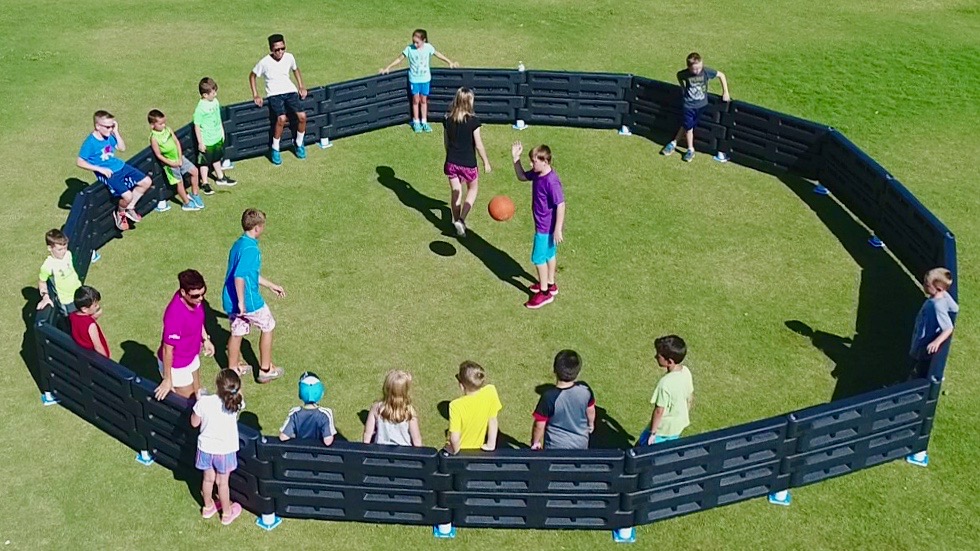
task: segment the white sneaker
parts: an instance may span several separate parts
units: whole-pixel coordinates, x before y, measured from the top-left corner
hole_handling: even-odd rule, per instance
[[[466,233],[466,229],[464,224],[461,220],[453,221],[453,225],[456,231],[457,237],[465,237]]]
[[[168,201],[160,200],[157,204],[155,208],[155,212],[164,212],[169,211],[171,207]]]

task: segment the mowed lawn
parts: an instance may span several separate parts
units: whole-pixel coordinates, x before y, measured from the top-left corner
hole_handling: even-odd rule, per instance
[[[182,268],[197,267],[211,284],[209,299],[218,311],[228,246],[240,234],[240,211],[254,205],[268,213],[263,275],[287,288],[286,299],[269,299],[277,318],[275,361],[287,369],[286,380],[267,386],[246,384],[246,399],[266,434],[275,434],[295,396],[295,378],[306,368],[321,374],[340,430],[350,440],[361,436],[359,413],[378,398],[384,371],[395,367],[413,372],[425,443],[439,446],[446,426],[438,404],[459,394],[452,374],[464,358],[482,363],[501,393],[501,431],[527,443],[537,386],[551,381],[550,360],[562,348],[578,349],[609,426],[603,445],[633,440],[649,417],[648,397],[658,376],[651,348],[654,337],[675,332],[688,340],[698,399],[690,435],[790,411],[873,386],[899,366],[920,293],[889,256],[865,247],[866,232],[831,200],[814,197],[805,182],[769,177],[700,156],[691,164],[655,155],[660,145],[603,131],[535,127],[521,133],[493,125],[483,132],[494,171],[481,177],[481,195],[465,241],[448,235],[441,133],[416,137],[404,126],[338,141],[329,151],[312,148],[305,163],[286,153],[282,168],[261,159],[240,162],[231,174],[242,184],[206,198],[205,212],[152,214],[139,228],[107,246],[86,280],[104,293],[104,327],[116,360],[145,373],[159,342],[160,316]],[[231,528],[200,520],[191,491],[164,468],[141,468],[126,448],[62,408],[42,408],[21,354],[46,230],[64,223],[71,179],[90,180],[73,163],[96,108],[115,112],[131,155],[147,145],[146,110],[160,107],[176,128],[191,118],[200,76],[215,77],[223,105],[248,99],[247,72],[267,50],[264,36],[282,31],[310,87],[374,73],[402,50],[415,26],[425,27],[434,46],[464,65],[625,72],[671,81],[692,49],[729,76],[733,97],[836,126],[891,171],[951,228],[959,239],[962,313],[930,448],[929,470],[897,462],[795,491],[791,509],[774,508],[758,500],[642,527],[640,545],[693,548],[969,548],[977,534],[975,398],[980,382],[967,361],[980,350],[971,301],[980,232],[972,176],[980,150],[973,125],[980,119],[980,14],[970,2],[762,2],[659,4],[643,2],[414,3],[410,8],[371,1],[358,4],[284,2],[266,6],[174,2],[28,3],[4,7],[0,58],[10,77],[0,83],[0,152],[6,197],[0,333],[9,344],[2,352],[0,539],[11,548],[280,547],[339,545],[351,549],[408,546],[593,548],[612,545],[608,532],[464,530],[454,542],[436,542],[425,528],[289,520],[268,535],[252,525],[248,514]],[[559,249],[558,299],[537,313],[522,309],[532,227],[527,185],[515,181],[508,152],[514,139],[551,145],[568,200],[566,243]],[[496,223],[486,215],[486,202],[497,193],[514,198],[518,212],[510,222]],[[203,372],[209,386],[218,364],[208,359]]]

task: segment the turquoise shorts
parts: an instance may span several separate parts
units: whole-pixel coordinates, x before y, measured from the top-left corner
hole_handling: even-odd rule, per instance
[[[552,234],[544,233],[535,233],[531,255],[531,263],[536,266],[546,264],[552,259],[556,257],[557,249],[557,245]]]
[[[641,433],[637,441],[636,446],[648,446],[647,441],[649,440],[650,428],[646,427]],[[655,444],[679,439],[681,435],[663,436],[656,434],[654,440]]]

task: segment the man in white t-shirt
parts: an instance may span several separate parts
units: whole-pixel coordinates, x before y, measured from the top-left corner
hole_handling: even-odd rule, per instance
[[[268,37],[270,53],[261,59],[249,74],[249,81],[254,103],[261,108],[264,99],[257,93],[256,82],[257,77],[263,77],[265,82],[265,94],[271,110],[277,118],[273,136],[270,160],[275,165],[281,165],[280,142],[282,133],[288,120],[287,112],[294,114],[297,120],[297,127],[295,139],[295,153],[298,159],[306,159],[305,136],[307,117],[299,101],[306,98],[307,91],[303,84],[302,76],[292,53],[287,53],[283,35],[274,34]],[[296,79],[296,86],[289,78],[290,71]]]

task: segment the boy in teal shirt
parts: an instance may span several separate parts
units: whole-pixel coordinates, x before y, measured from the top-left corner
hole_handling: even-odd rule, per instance
[[[195,134],[199,150],[198,164],[201,172],[202,191],[208,195],[215,193],[208,182],[208,167],[214,168],[215,182],[218,186],[233,186],[238,182],[225,176],[222,169],[222,163],[224,155],[224,140],[225,136],[221,118],[220,105],[216,97],[218,88],[216,82],[209,77],[204,77],[199,83],[199,91],[201,98],[195,110],[193,118]]]
[[[690,424],[689,412],[693,404],[693,380],[690,370],[680,363],[685,359],[687,350],[684,340],[674,334],[655,339],[656,360],[659,366],[668,372],[659,380],[651,399],[654,409],[650,424],[641,434],[637,442],[638,446],[650,445],[679,438],[682,431]]]
[[[170,184],[176,186],[176,190],[183,204],[182,211],[194,211],[204,209],[204,204],[199,195],[198,171],[196,167],[183,156],[182,148],[173,131],[169,128],[165,114],[154,108],[147,114],[147,120],[151,128],[149,140],[152,152],[161,166]],[[188,174],[191,179],[191,193],[189,197],[184,187],[184,178]],[[158,205],[157,211],[169,210],[169,204],[163,201],[165,207]]]

